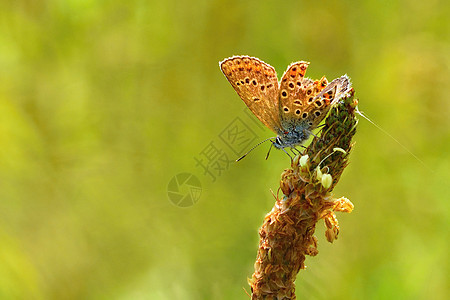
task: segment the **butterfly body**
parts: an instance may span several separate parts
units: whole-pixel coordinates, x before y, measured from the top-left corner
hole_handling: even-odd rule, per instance
[[[296,126],[296,127],[277,136],[273,142],[273,145],[278,149],[282,149],[287,147],[291,147],[291,148],[301,144],[310,137],[310,133],[307,128],[307,126]]]
[[[312,80],[305,77],[306,70],[310,62],[301,61],[293,63],[289,66],[279,82],[275,69],[268,64],[256,58],[247,56],[233,56],[219,63],[222,71],[235,90],[244,102],[260,121],[278,135],[272,142],[277,149],[292,148],[303,143],[324,118],[331,107],[335,103],[351,89],[350,79],[345,75],[328,83],[325,76],[318,80]]]

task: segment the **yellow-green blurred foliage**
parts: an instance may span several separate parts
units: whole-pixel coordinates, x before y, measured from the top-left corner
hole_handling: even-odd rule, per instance
[[[263,160],[269,145],[261,146],[240,163],[234,163],[213,182],[193,160],[212,142],[220,146],[219,134],[238,116],[243,116],[244,105],[219,70],[218,61],[236,54],[254,55],[274,66],[280,75],[293,60],[311,61],[307,76],[317,79],[326,74],[330,80],[346,73],[352,78],[362,110],[425,162],[425,167],[394,141],[365,120],[360,120],[350,163],[334,193],[347,196],[356,205],[353,214],[338,215],[342,234],[333,245],[325,241],[322,224],[318,225],[319,256],[307,258],[308,269],[300,272],[296,287],[300,299],[449,299],[449,239],[450,99],[447,91],[449,80],[449,6],[447,1],[159,1],[2,1],[0,11],[0,299],[245,299],[246,278],[251,276],[258,243],[258,229],[274,201],[269,189],[276,190],[281,171],[290,165],[287,156],[279,151],[273,151],[268,161]],[[202,182],[201,200],[187,209],[171,204],[166,191],[171,178],[182,171],[194,174]],[[269,130],[260,131],[258,141],[273,135]]]

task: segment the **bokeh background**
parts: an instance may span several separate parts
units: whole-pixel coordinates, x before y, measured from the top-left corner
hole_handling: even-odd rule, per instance
[[[333,79],[346,73],[351,77],[360,102],[360,109],[420,158],[421,162],[380,130],[361,118],[350,163],[334,191],[337,196],[346,196],[356,205],[353,214],[338,214],[341,232],[335,244],[325,242],[323,224],[318,224],[319,256],[307,258],[308,269],[301,271],[296,283],[299,299],[449,299],[450,101],[448,91],[450,57],[449,2],[436,0],[418,1],[107,1],[2,1],[0,7],[0,299],[247,299],[247,277],[251,277],[258,244],[258,229],[274,202],[270,189],[276,192],[281,172],[290,165],[284,153],[274,150],[268,161],[264,160],[268,145],[258,148],[240,163],[221,164],[224,170],[209,168],[215,179],[197,163],[213,145],[230,159],[237,157],[222,141],[224,131],[237,119],[251,127],[256,136],[255,143],[273,134],[262,129],[244,111],[245,106],[219,70],[218,61],[238,53],[256,56],[277,68],[279,77],[291,61],[310,60],[308,77]],[[182,182],[169,185],[175,175],[185,172],[198,179],[201,190]],[[185,196],[196,203],[173,204],[174,195]]]

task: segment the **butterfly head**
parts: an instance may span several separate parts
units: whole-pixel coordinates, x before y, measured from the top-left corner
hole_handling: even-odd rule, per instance
[[[308,139],[311,133],[308,128],[308,126],[297,126],[291,130],[287,131],[284,131],[277,136],[273,142],[274,147],[278,149],[288,148],[286,147],[292,148],[301,144]]]

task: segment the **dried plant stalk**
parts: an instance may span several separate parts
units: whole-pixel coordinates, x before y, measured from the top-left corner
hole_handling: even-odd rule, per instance
[[[356,130],[357,120],[355,116],[355,110],[357,103],[353,88],[339,103],[332,108],[319,135],[315,137],[302,156],[295,157],[290,168],[285,170],[281,175],[280,190],[284,194],[282,198],[278,197],[271,212],[267,214],[260,230],[260,242],[253,276],[249,281],[252,291],[252,299],[296,299],[294,283],[298,272],[305,267],[305,255],[314,256],[318,254],[316,237],[314,235],[316,223],[323,218],[326,226],[326,237],[329,242],[333,242],[338,237],[339,229],[335,211],[352,212],[353,204],[346,198],[333,199],[331,193],[348,163],[348,158],[352,145],[351,141]]]

